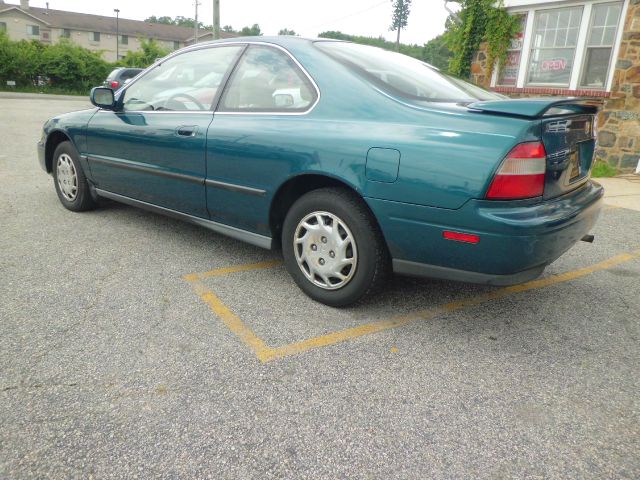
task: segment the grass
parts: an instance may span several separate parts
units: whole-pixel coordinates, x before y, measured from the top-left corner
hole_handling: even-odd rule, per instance
[[[604,161],[598,160],[595,164],[592,171],[592,177],[598,178],[611,177],[615,176],[619,173],[617,168],[614,167]]]

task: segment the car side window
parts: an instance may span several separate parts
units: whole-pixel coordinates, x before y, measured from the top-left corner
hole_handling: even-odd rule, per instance
[[[237,58],[244,47],[236,45],[201,49],[184,53],[171,58],[161,63],[129,87],[124,93],[124,101],[123,106],[125,111],[189,111],[210,110],[222,81],[229,69],[234,65]]]
[[[305,112],[316,101],[317,95],[316,90],[309,79],[291,57],[279,49],[267,46],[257,45],[251,45],[240,60],[231,78],[223,96],[221,103],[220,111],[225,112]]]

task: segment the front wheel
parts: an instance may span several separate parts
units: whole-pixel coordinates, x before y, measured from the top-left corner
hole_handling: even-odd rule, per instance
[[[295,202],[287,214],[283,226],[282,247],[286,267],[298,286],[312,299],[331,306],[340,307],[352,304],[373,291],[381,284],[389,270],[389,258],[384,241],[377,225],[369,210],[361,199],[347,190],[338,188],[324,188],[307,193]]]
[[[69,140],[59,144],[54,152],[52,168],[55,188],[59,199],[65,208],[74,211],[85,211],[95,208],[96,204],[91,195],[88,182],[85,176],[79,161],[79,154]]]

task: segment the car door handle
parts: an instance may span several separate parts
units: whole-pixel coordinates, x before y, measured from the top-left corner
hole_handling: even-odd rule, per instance
[[[198,128],[197,126],[179,126],[176,130],[176,134],[179,136],[189,137],[193,137],[196,135]]]

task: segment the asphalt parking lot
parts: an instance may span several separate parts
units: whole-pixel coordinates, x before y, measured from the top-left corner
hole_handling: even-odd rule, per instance
[[[595,244],[580,243],[547,269],[542,279],[507,289],[438,281],[395,278],[381,296],[356,308],[337,310],[311,302],[297,289],[279,261],[279,253],[261,250],[191,225],[115,203],[81,215],[67,211],[58,202],[51,178],[38,167],[35,145],[46,117],[84,107],[87,101],[0,97],[0,478],[486,478],[640,478],[640,212],[607,206],[595,230]]]

